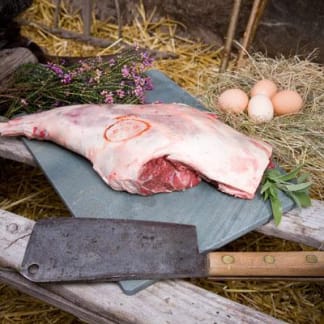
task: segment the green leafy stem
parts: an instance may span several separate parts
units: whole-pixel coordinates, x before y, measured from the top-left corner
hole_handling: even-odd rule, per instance
[[[302,166],[302,164],[294,169],[290,172],[286,174],[281,173],[278,169],[267,169],[264,174],[263,179],[261,185],[261,193],[264,200],[270,200],[272,210],[275,224],[277,227],[280,223],[282,218],[283,211],[282,210],[282,204],[280,200],[278,195],[279,191],[282,191],[292,198],[298,207],[307,207],[311,205],[311,200],[309,196],[309,189],[311,185],[311,181],[309,181],[309,173],[300,173]]]

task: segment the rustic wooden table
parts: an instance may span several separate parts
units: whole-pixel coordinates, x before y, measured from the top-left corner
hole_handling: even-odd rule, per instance
[[[128,296],[123,293],[117,284],[112,283],[56,284],[33,284],[15,272],[1,268],[0,273],[0,280],[24,292],[73,314],[83,320],[90,323],[212,323],[233,323],[239,319],[240,323],[283,323],[272,317],[203,289],[183,280],[171,280],[158,282],[133,296]],[[294,209],[284,215],[281,225],[277,227],[271,222],[256,230],[261,233],[302,243],[320,250],[324,250],[324,201],[312,200],[312,206],[306,209]],[[21,141],[15,138],[0,138],[0,157],[10,159],[31,165],[36,166],[34,159]],[[11,266],[18,267],[22,260],[21,245],[26,244],[28,239],[28,235],[18,241],[11,244],[7,252],[11,255]],[[27,232],[33,225],[33,221],[0,209],[0,221],[4,222],[11,217],[20,220],[23,229]],[[1,245],[1,231],[0,233],[0,247]]]

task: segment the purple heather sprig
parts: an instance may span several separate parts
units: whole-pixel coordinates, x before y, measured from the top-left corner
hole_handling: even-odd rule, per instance
[[[60,60],[60,64],[51,62],[44,64],[31,64],[22,66],[15,74],[15,88],[10,98],[6,93],[7,102],[5,103],[8,107],[5,113],[7,117],[11,117],[16,114],[21,112],[30,113],[66,105],[89,103],[125,104],[140,103],[144,103],[145,92],[153,88],[152,80],[145,74],[145,69],[152,65],[153,61],[146,52],[137,49],[124,52],[108,59],[99,57],[82,59],[72,65]],[[28,80],[27,87],[25,81]]]
[[[141,54],[142,62],[142,71],[149,67],[151,67],[153,62],[153,58],[149,56],[150,55],[146,52],[142,52]]]
[[[62,78],[64,74],[63,70],[62,69],[59,65],[49,62],[48,62],[46,66],[51,70],[60,78]]]
[[[94,98],[93,102],[103,102],[109,104],[115,103],[132,102],[136,99],[138,103],[144,103],[145,91],[152,90],[153,86],[151,78],[145,75],[144,71],[152,65],[153,60],[147,52],[140,52],[138,48],[134,51],[119,55],[104,62],[100,56],[93,59],[80,60],[76,66],[72,67],[61,66],[53,63],[48,63],[46,67],[53,71],[63,85],[71,85],[71,93],[75,93],[74,84],[83,85],[85,86],[90,85],[93,92],[97,92],[96,98],[91,96],[88,98]],[[87,94],[90,89],[79,91],[80,96],[85,90]]]
[[[112,67],[116,65],[116,60],[113,58],[112,57],[109,61],[110,68],[111,67]]]
[[[65,73],[61,79],[61,82],[64,84],[68,84],[72,82],[73,78],[71,74],[72,73]]]
[[[113,94],[110,90],[109,92],[105,90],[104,90],[100,93],[104,98],[104,103],[109,104],[113,104],[114,102]]]
[[[151,78],[150,77],[146,77],[145,80],[145,90],[149,91],[154,89],[154,86]]]
[[[73,78],[71,73],[64,73],[63,69],[58,65],[50,62],[48,62],[46,66],[57,75],[57,76],[61,81],[63,84],[67,84],[71,83]]]
[[[130,72],[130,68],[126,65],[125,64],[121,70],[122,75],[124,78],[128,78],[131,74]]]
[[[119,90],[116,90],[116,93],[119,98],[124,98],[125,96],[125,91],[121,89],[117,89]]]

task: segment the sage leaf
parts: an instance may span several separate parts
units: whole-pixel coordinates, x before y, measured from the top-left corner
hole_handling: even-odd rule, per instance
[[[306,192],[287,192],[287,195],[291,197],[294,200],[298,207],[307,207],[311,206],[311,200],[309,196]]]
[[[278,195],[279,191],[285,192],[295,203],[299,207],[307,207],[311,205],[311,200],[309,196],[308,190],[312,183],[308,180],[310,176],[306,173],[298,175],[300,171],[302,166],[300,165],[287,174],[283,174],[277,169],[267,170],[264,174],[261,184],[261,193],[265,201],[270,199],[270,202],[274,219],[274,222],[277,227],[280,223],[282,218],[282,204],[280,200]]]
[[[275,225],[277,226],[280,224],[282,217],[282,205],[278,197],[278,196],[274,197],[271,197],[270,200],[273,214],[274,220]]]
[[[296,182],[298,183],[302,183],[308,180],[310,176],[308,173],[304,173],[302,174],[298,177]]]
[[[262,194],[268,190],[272,184],[271,182],[267,180],[267,182],[266,180],[262,186],[261,190],[261,194]]]
[[[307,189],[311,186],[312,183],[310,182],[304,182],[306,183],[292,184],[286,185],[284,186],[287,191],[299,191]]]
[[[280,174],[280,176],[278,178],[279,181],[287,181],[292,180],[297,177],[298,174],[302,167],[302,165],[297,166],[295,169],[294,169],[288,173],[283,175],[284,174]]]

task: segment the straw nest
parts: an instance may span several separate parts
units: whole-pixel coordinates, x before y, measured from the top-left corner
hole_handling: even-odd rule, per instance
[[[297,163],[304,162],[304,168],[311,173],[314,183],[311,194],[315,198],[323,199],[323,153],[324,97],[321,92],[324,82],[323,69],[307,60],[291,59],[271,59],[258,55],[249,58],[244,67],[239,70],[218,74],[219,58],[219,49],[176,36],[179,23],[167,18],[155,19],[154,14],[146,13],[143,6],[139,6],[137,16],[132,26],[123,26],[124,41],[159,51],[169,51],[177,54],[179,58],[156,61],[155,67],[168,74],[171,78],[205,103],[207,108],[217,110],[221,118],[234,127],[244,132],[268,141],[273,145],[276,159],[284,168],[289,169]],[[241,303],[291,323],[319,323],[324,312],[323,297],[323,287],[317,283],[310,283],[275,281],[271,282],[239,281],[216,282],[205,280],[193,280],[194,283]],[[69,213],[40,170],[14,162],[0,159],[0,208],[34,219],[38,219],[53,216],[67,216]],[[220,111],[215,103],[220,92],[230,87],[238,87],[248,91],[253,83],[263,77],[271,78],[282,87],[294,88],[301,93],[305,101],[302,114],[275,118],[271,123],[256,125],[250,122],[246,115],[226,115]],[[54,6],[52,2],[37,0],[22,17],[32,23],[23,29],[23,33],[53,55],[72,55],[79,56],[111,54],[116,53],[120,50],[118,46],[117,26],[108,22],[100,22],[94,18],[92,26],[92,34],[99,37],[112,40],[115,44],[106,48],[100,48],[69,40],[62,39],[42,29],[33,27],[32,22],[51,26],[53,22]],[[2,323],[79,323],[75,317],[21,293],[0,283],[0,318]],[[268,250],[277,251],[304,250],[308,248],[299,244],[267,237],[256,233],[251,233],[223,248],[225,249],[243,251],[248,250],[255,251]],[[82,31],[82,21],[79,15],[70,13],[63,3],[59,26],[74,31]]]
[[[228,124],[242,132],[264,140],[273,146],[275,161],[286,170],[290,170],[298,164],[303,164],[303,170],[310,173],[312,180],[311,197],[323,200],[324,196],[324,159],[324,96],[323,92],[324,78],[324,68],[308,59],[301,60],[298,56],[287,59],[282,57],[274,59],[266,57],[260,54],[256,54],[247,59],[243,67],[235,70],[223,73],[214,73],[207,81],[207,85],[201,98],[208,107],[217,111],[222,119]],[[279,90],[288,89],[295,90],[302,96],[304,103],[301,113],[276,117],[271,122],[260,124],[256,124],[248,118],[247,114],[232,115],[222,112],[217,105],[217,98],[222,91],[231,88],[240,88],[248,93],[254,84],[263,78],[273,80],[278,86]]]

